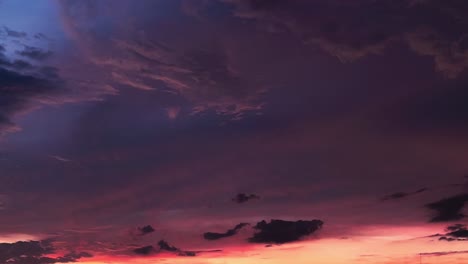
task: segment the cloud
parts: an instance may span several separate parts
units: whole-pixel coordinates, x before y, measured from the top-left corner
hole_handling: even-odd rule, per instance
[[[227,237],[234,236],[239,230],[248,225],[250,225],[247,223],[240,223],[233,228],[228,230],[224,233],[207,232],[203,234],[203,237],[207,240],[216,240]]]
[[[170,252],[174,252],[179,251],[179,249],[173,246],[169,245],[166,241],[162,240],[161,239],[158,243],[158,247],[159,246],[161,250],[165,250]]]
[[[159,1],[141,1],[137,3],[126,1],[102,1],[98,3],[78,1],[60,1],[63,22],[68,29],[70,35],[85,52],[98,70],[102,71],[111,85],[139,89],[146,93],[164,92],[180,98],[190,104],[191,114],[206,112],[212,112],[238,119],[248,112],[258,112],[264,107],[260,99],[266,88],[249,79],[233,62],[233,51],[228,48],[222,36],[225,32],[218,32],[214,28],[190,22],[180,11],[180,5],[174,1],[161,7]],[[165,10],[171,14],[172,27],[168,28],[167,22],[148,10]],[[171,109],[167,116],[172,119],[176,117],[178,112]],[[153,35],[154,28],[159,28],[159,33]],[[112,34],[103,38],[102,34]]]
[[[423,192],[427,191],[427,188],[422,188],[412,192],[397,192],[383,197],[382,199],[383,201],[392,200],[396,200],[408,197],[408,196],[412,196]]]
[[[244,193],[240,193],[236,195],[232,200],[233,201],[240,204],[243,203],[247,202],[254,199],[260,199],[260,196],[259,196],[255,194],[250,194],[248,195]]]
[[[443,235],[439,238],[439,240],[444,241],[450,241],[448,242],[455,241],[468,241],[468,231],[465,225],[459,224],[455,224],[457,225],[452,225],[447,227],[447,233]],[[438,236],[440,235],[435,235]]]
[[[63,162],[71,162],[72,160],[56,155],[49,155],[49,157],[58,161]]]
[[[436,215],[431,218],[430,222],[442,222],[453,221],[460,220],[466,216],[461,212],[463,208],[468,200],[468,194],[461,194],[455,196],[443,199],[426,205],[426,207],[436,212]]]
[[[14,119],[17,115],[39,108],[44,105],[55,105],[72,102],[95,100],[106,94],[115,94],[104,85],[97,87],[90,81],[82,82],[79,77],[66,78],[70,76],[64,76],[69,70],[61,71],[55,66],[44,64],[44,60],[54,54],[50,51],[45,51],[37,47],[26,45],[24,50],[16,52],[20,55],[29,59],[30,61],[19,59],[13,59],[8,57],[4,46],[0,45],[0,137],[13,132],[19,131],[20,127],[15,124]],[[22,36],[20,34],[8,29],[8,37],[17,36]],[[36,41],[35,44],[41,44]]]
[[[179,256],[195,256],[200,252],[204,252],[202,251],[197,252],[193,251],[184,251],[179,249],[179,248],[172,246],[167,242],[164,240],[159,240],[158,245],[159,249],[154,248],[152,245],[136,248],[132,251],[136,254],[141,255],[150,255],[158,253],[165,251],[174,253]]]
[[[62,256],[52,257],[50,255],[56,252],[50,240],[44,240],[42,241],[21,241],[13,243],[0,243],[0,263],[17,264],[41,264],[64,263],[76,262],[78,260],[82,258],[89,258],[93,256],[89,253],[85,252],[71,252]]]
[[[420,253],[421,256],[442,256],[458,254],[468,254],[468,251],[443,251],[439,252],[432,252]]]
[[[24,74],[3,68],[0,68],[0,93],[1,97],[0,102],[0,136],[10,132],[20,130],[12,121],[12,116],[29,108],[31,103],[35,101],[37,102],[48,99],[49,96],[60,92],[60,87],[58,82],[48,79],[43,76],[37,75]]]
[[[5,26],[3,28],[7,36],[15,38],[25,38],[27,35],[27,33],[13,30]]]
[[[405,0],[378,2],[371,0],[347,1],[332,0],[327,1],[292,0],[288,1],[236,0],[219,0],[225,3],[231,4],[235,8],[234,15],[242,19],[254,21],[266,31],[277,33],[289,32],[296,35],[306,43],[318,45],[327,52],[345,62],[355,60],[370,54],[379,54],[387,47],[395,43],[403,43],[420,55],[431,56],[434,60],[436,69],[449,77],[455,77],[468,68],[468,39],[466,34],[466,25],[468,18],[464,15],[468,10],[468,3],[461,1],[453,1],[431,0],[419,1]],[[370,15],[373,23],[365,23],[362,18]]]
[[[80,253],[75,252],[71,252],[61,257],[56,258],[56,262],[61,263],[75,262],[80,259],[83,258],[89,258],[93,257],[93,255],[87,252],[78,252]]]
[[[45,50],[35,47],[29,46],[25,46],[23,50],[15,52],[18,54],[24,57],[26,57],[30,59],[37,60],[41,61],[46,59],[52,56],[53,53],[49,50]]]
[[[253,228],[259,231],[247,240],[252,243],[271,243],[280,244],[292,242],[300,240],[302,237],[307,236],[313,233],[322,228],[323,224],[323,221],[319,220],[303,221],[305,220],[294,221],[276,220],[272,220],[268,223],[264,220],[257,223]]]
[[[140,231],[140,235],[145,235],[153,232],[156,230],[150,225],[146,225],[148,226],[140,227],[137,229]]]

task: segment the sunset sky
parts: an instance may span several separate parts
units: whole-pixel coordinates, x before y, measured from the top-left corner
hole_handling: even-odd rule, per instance
[[[468,183],[468,0],[33,0],[0,0],[0,264],[42,264],[65,263],[107,264],[397,264],[428,263],[447,264],[468,263]]]

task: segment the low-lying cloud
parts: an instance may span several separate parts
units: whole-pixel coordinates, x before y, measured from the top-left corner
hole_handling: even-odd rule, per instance
[[[248,239],[249,242],[254,243],[267,243],[282,244],[297,241],[304,237],[312,234],[321,229],[324,223],[320,220],[315,220],[307,221],[301,220],[297,221],[271,220],[269,223],[263,220],[263,221],[257,223],[254,227],[257,231],[253,236]]]

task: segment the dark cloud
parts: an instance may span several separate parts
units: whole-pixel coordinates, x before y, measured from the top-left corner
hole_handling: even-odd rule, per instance
[[[5,51],[1,49],[3,48],[0,45],[0,67],[8,68],[9,69],[21,71],[26,70],[33,69],[34,67],[32,64],[26,61],[18,59],[12,60],[7,59],[6,56],[1,53]]]
[[[466,216],[461,212],[468,200],[468,194],[461,194],[455,196],[443,199],[426,205],[426,207],[436,212],[435,216],[432,217],[430,221],[433,222],[440,222],[453,221],[460,220]]]
[[[230,229],[223,233],[207,232],[203,234],[203,237],[207,240],[216,240],[227,237],[234,236],[239,230],[248,225],[250,225],[247,223],[241,223],[237,225],[232,229]]]
[[[55,257],[49,257],[48,255],[55,253],[55,249],[50,240],[45,240],[41,241],[21,241],[13,243],[0,243],[0,263],[17,264],[42,264],[65,263],[75,262],[82,258],[89,258],[93,256],[86,252],[71,252],[63,256]]]
[[[14,131],[18,129],[11,119],[11,116],[18,112],[26,110],[32,101],[39,101],[42,99],[46,100],[46,98],[52,94],[60,92],[60,88],[58,83],[39,76],[24,74],[1,68],[0,69],[0,136],[8,132]]]
[[[31,46],[26,46],[24,50],[17,53],[35,61],[31,62],[20,59],[13,59],[8,57],[3,46],[0,45],[0,138],[6,134],[20,130],[20,129],[14,122],[13,117],[19,113],[24,113],[39,108],[44,105],[52,104],[57,105],[69,102],[85,101],[99,98],[102,91],[107,90],[103,94],[112,91],[103,85],[99,87],[94,86],[92,82],[88,81],[84,82],[75,77],[71,80],[64,77],[63,72],[54,66],[44,64],[43,60],[52,55],[52,52],[43,50],[39,48]]]
[[[140,227],[137,229],[140,231],[140,235],[145,235],[153,232],[156,230],[150,225],[146,225],[148,226]]]
[[[19,51],[17,51],[17,54],[26,57],[30,59],[37,60],[41,61],[46,59],[52,56],[53,53],[49,50],[44,50],[36,47],[26,46],[25,46],[23,50]]]
[[[30,105],[33,101],[39,102],[42,98],[45,102],[48,96],[59,93],[61,88],[60,82],[35,75],[25,74],[2,68],[0,68],[0,135],[13,131],[18,129],[11,119],[13,115],[19,112],[27,110]]]
[[[163,240],[160,240],[158,243],[159,248],[162,250],[171,251],[169,252],[174,252],[179,251],[179,249],[175,247],[168,244],[169,243]]]
[[[246,0],[220,0],[232,4],[235,8],[235,15],[240,18],[255,21],[267,31],[280,33],[287,32],[293,33],[308,43],[317,45],[342,61],[349,61],[357,59],[369,54],[379,54],[388,46],[397,42],[404,43],[418,54],[433,56],[437,69],[450,77],[455,77],[468,68],[466,27],[468,20],[465,15],[468,11],[468,4],[464,1],[454,1],[432,0],[417,1],[407,0],[385,1],[361,0],[352,2],[336,0],[327,1],[305,0],[278,1]],[[367,23],[368,19],[373,20],[372,24]]]
[[[7,36],[15,38],[25,38],[27,35],[27,33],[25,32],[16,31],[4,26],[3,28],[5,32],[7,35]]]
[[[436,235],[436,236],[440,236],[439,240],[444,241],[467,241],[468,239],[468,230],[465,225],[459,224],[455,224],[457,225],[452,225],[447,227],[447,233],[441,236],[440,235]]]
[[[41,69],[34,66],[28,62],[23,60],[9,60],[4,53],[4,47],[0,45],[0,132],[0,136],[19,129],[12,121],[12,116],[19,112],[23,112],[28,110],[33,102],[37,103],[41,102],[43,103],[52,100],[54,93],[57,97],[63,87],[63,82],[53,76],[44,74]]]
[[[408,196],[412,196],[423,192],[427,191],[427,188],[422,188],[412,192],[397,192],[383,197],[382,199],[383,201],[390,200],[396,200],[408,197]]]
[[[268,223],[264,220],[257,223],[253,228],[259,231],[251,237],[248,242],[255,243],[271,243],[280,244],[292,242],[300,240],[302,237],[307,236],[313,233],[322,228],[323,224],[323,221],[319,220],[303,221],[305,220],[294,221],[276,220],[272,220]]]
[[[250,194],[248,195],[244,193],[240,193],[238,194],[231,200],[237,203],[244,203],[249,201],[252,200],[256,199],[260,199],[260,196],[259,196],[255,194]]]
[[[192,251],[185,251],[181,250],[178,248],[169,244],[169,243],[164,240],[160,240],[158,243],[158,249],[155,248],[151,245],[137,248],[133,250],[134,253],[140,255],[150,255],[165,251],[174,253],[179,256],[196,256],[198,252]]]

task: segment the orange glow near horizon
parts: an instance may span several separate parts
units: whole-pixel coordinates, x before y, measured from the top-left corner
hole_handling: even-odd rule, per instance
[[[461,243],[456,244],[421,240],[390,241],[388,237],[371,237],[356,239],[325,239],[279,246],[268,247],[260,246],[243,251],[238,249],[231,251],[227,248],[224,253],[206,254],[195,257],[176,257],[168,255],[156,255],[152,257],[121,257],[97,256],[91,259],[84,259],[79,263],[94,264],[122,264],[126,263],[135,264],[147,264],[152,262],[165,263],[226,264],[277,264],[292,263],[291,258],[295,264],[307,264],[311,263],[330,264],[368,263],[379,264],[419,263],[419,253],[440,252],[446,251],[451,252],[466,250],[466,246]],[[452,254],[443,256],[432,256],[426,255],[422,256],[423,263],[433,263],[446,264],[461,263],[460,260],[468,261],[468,254]]]

